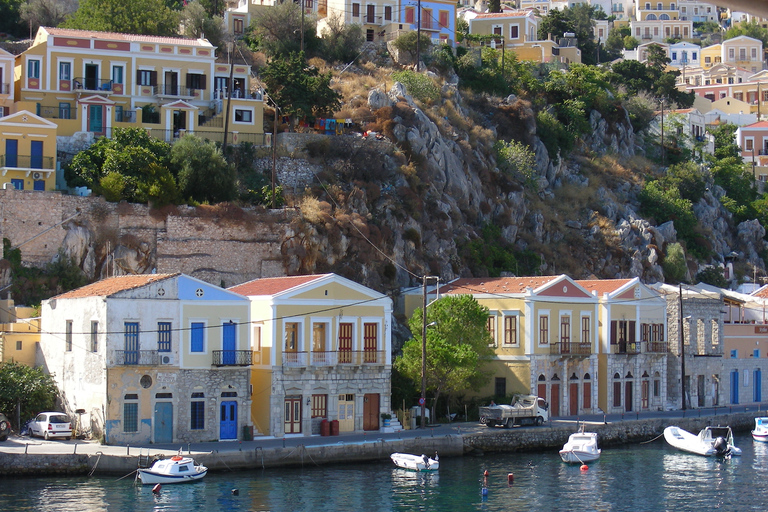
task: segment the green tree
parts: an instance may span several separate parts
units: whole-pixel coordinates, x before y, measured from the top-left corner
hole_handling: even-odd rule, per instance
[[[728,288],[729,284],[727,280],[724,276],[724,271],[722,267],[718,266],[710,266],[696,274],[696,279],[697,283],[703,283],[722,288]]]
[[[620,57],[625,47],[624,42],[624,38],[631,35],[631,30],[629,26],[618,26],[611,29],[604,43],[604,47],[609,56],[612,60]]]
[[[25,0],[0,0],[0,13],[3,13],[0,17],[0,32],[6,32],[21,38],[28,37],[29,28],[27,25],[20,23],[20,11]]]
[[[731,157],[739,157],[741,152],[739,147],[736,143],[735,133],[738,127],[734,124],[726,123],[718,126],[710,131],[714,138],[714,159],[719,160]]]
[[[708,173],[697,164],[691,161],[670,166],[665,176],[659,179],[660,185],[667,190],[675,188],[679,191],[681,198],[688,200],[693,204],[697,203],[703,196],[707,189],[707,185]]]
[[[435,404],[443,393],[449,398],[460,392],[467,390],[477,391],[490,380],[491,375],[482,367],[493,356],[493,351],[490,347],[492,340],[486,327],[488,318],[488,309],[480,305],[470,294],[462,296],[446,296],[429,305],[427,311],[427,322],[434,325],[427,328],[426,347],[427,352],[426,365],[427,389],[433,393]],[[396,358],[394,366],[399,372],[415,382],[420,382],[421,378],[423,310],[417,309],[409,320],[409,327],[414,336],[404,344],[402,355]]]
[[[333,13],[326,20],[326,25],[322,31],[323,52],[326,59],[333,61],[350,62],[357,57],[364,42],[365,38],[361,25],[344,23],[343,18],[340,13]]]
[[[179,187],[182,195],[195,201],[213,203],[229,201],[235,198],[237,194],[236,174],[233,168],[229,165],[213,142],[203,140],[193,135],[186,135],[173,145],[171,152],[171,165],[177,169]]]
[[[20,17],[30,28],[30,33],[35,34],[40,26],[55,27],[59,26],[63,21],[77,9],[77,4],[76,0],[29,0],[21,6],[20,13]]]
[[[409,31],[404,33],[395,39],[392,44],[398,51],[409,54],[414,61],[416,60],[417,52],[417,47],[418,31]],[[422,33],[419,42],[419,46],[418,50],[422,53],[422,56],[427,53],[432,44],[432,40],[429,35]]]
[[[69,28],[87,30],[147,35],[172,36],[178,34],[179,22],[179,14],[168,7],[164,0],[81,0],[78,9],[62,26]]]
[[[597,44],[594,38],[594,20],[603,20],[608,17],[600,6],[592,6],[585,3],[577,3],[571,7],[567,7],[562,10],[556,9],[551,10],[547,15],[543,17],[539,26],[539,39],[547,39],[550,35],[557,39],[563,36],[565,32],[573,32],[577,40],[577,46],[581,51],[583,64],[596,64],[598,59]]]
[[[764,48],[768,46],[768,29],[764,28],[753,17],[752,21],[739,23],[729,28],[725,35],[725,40],[744,35],[761,41]]]
[[[249,39],[252,44],[252,49],[262,51],[272,58],[282,58],[301,51],[301,8],[297,2],[284,2],[269,8],[260,10],[254,17],[250,27]],[[316,22],[314,17],[304,16],[304,52],[308,55],[313,55],[321,48],[321,43],[317,35]]]
[[[662,265],[667,282],[674,284],[679,283],[686,282],[686,277],[688,273],[684,249],[679,243],[672,243],[667,246],[666,256]]]
[[[203,4],[200,0],[193,0],[185,5],[180,16],[183,29],[183,35],[192,38],[205,38],[214,46],[221,50],[225,44],[225,29],[223,17],[218,15],[211,16]]]
[[[308,116],[319,116],[330,115],[340,108],[341,95],[330,87],[331,73],[322,74],[315,66],[308,66],[303,53],[292,53],[287,58],[273,59],[261,72],[261,77],[268,91],[279,107],[283,114],[290,116],[292,128],[296,119]]]
[[[12,361],[0,362],[0,410],[4,411],[10,418],[14,417],[20,405],[21,413],[20,417],[16,417],[16,425],[19,430],[27,419],[34,418],[40,411],[51,410],[54,406],[59,393],[53,375],[45,374],[39,366],[34,368],[23,364]]]

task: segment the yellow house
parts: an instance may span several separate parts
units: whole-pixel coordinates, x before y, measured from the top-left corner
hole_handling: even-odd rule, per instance
[[[494,341],[495,357],[490,364],[494,377],[485,388],[479,391],[478,396],[503,396],[515,393],[534,393],[550,402],[550,416],[587,414],[595,411],[597,396],[598,301],[596,296],[565,275],[533,277],[461,278],[439,287],[438,295],[471,295],[482,305],[489,309],[488,329]],[[404,293],[406,315],[410,316],[417,307],[421,307],[421,291],[413,290]]]
[[[228,289],[250,298],[252,326],[251,339],[253,353],[252,388],[252,416],[259,433],[275,436],[295,434],[307,436],[322,433],[322,421],[335,422],[341,432],[380,430],[380,414],[393,411],[390,401],[391,375],[391,323],[392,303],[389,297],[334,274],[257,279]]]
[[[701,57],[701,67],[706,70],[722,62],[722,44],[716,44],[701,49],[700,55]]]
[[[678,6],[679,2],[675,0],[656,0],[650,1],[638,0],[636,4],[636,20],[677,20],[679,15]]]
[[[14,56],[5,50],[0,49],[0,118],[10,114],[13,110],[14,93],[13,82]]]
[[[230,110],[227,130],[232,143],[249,142],[263,145],[263,104],[261,92],[250,91],[250,67],[237,61],[225,51],[217,61],[216,50],[207,40],[122,34],[46,27],[40,27],[31,47],[16,57],[14,75],[16,107],[26,109],[54,122],[59,127],[58,136],[64,137],[84,132],[95,136],[110,135],[114,127],[145,127],[153,136],[171,142],[188,132],[216,141],[223,141],[226,110]]]
[[[539,21],[533,11],[519,11],[515,12],[480,14],[469,20],[469,33],[475,35],[500,35],[501,43],[507,48],[523,45],[524,43],[538,40],[538,29]]]
[[[741,68],[748,70],[755,73],[764,69],[763,58],[764,58],[762,41],[743,35],[724,41],[721,45],[721,56],[722,62]]]
[[[21,306],[15,306],[13,300],[8,299],[0,301],[0,362],[13,361],[30,366],[35,366],[36,360],[37,346],[40,340],[40,317],[34,317],[35,312],[33,308]]]
[[[0,118],[0,147],[3,151],[0,155],[0,182],[4,188],[14,188],[18,190],[55,190],[57,131],[57,125],[52,122],[25,110],[16,113]]]

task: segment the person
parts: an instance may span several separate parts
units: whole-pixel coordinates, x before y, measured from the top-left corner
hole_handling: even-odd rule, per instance
[[[496,405],[493,399],[492,401],[491,399],[490,406],[494,406]]]

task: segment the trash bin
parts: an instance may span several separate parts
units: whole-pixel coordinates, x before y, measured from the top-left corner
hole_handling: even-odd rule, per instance
[[[253,426],[249,425],[244,425],[243,428],[243,440],[246,441],[252,441],[253,439]]]
[[[330,435],[333,436],[338,436],[339,434],[339,421],[337,420],[332,420],[330,423]]]
[[[321,436],[329,436],[330,434],[330,424],[328,420],[327,419],[323,419],[320,424],[320,430]]]

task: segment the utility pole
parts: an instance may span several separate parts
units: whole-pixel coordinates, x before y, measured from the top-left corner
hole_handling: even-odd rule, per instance
[[[421,0],[418,0],[417,5],[417,11],[418,9],[417,18],[417,31],[416,54],[416,72],[419,72],[420,68],[420,47],[421,25]]]
[[[660,102],[661,110],[661,156],[662,166],[666,165],[665,164],[665,158],[664,135],[664,99],[662,98]]]
[[[421,412],[420,427],[423,431],[426,427],[425,415],[426,411],[426,345],[427,323],[427,275],[423,276],[422,327],[422,350],[421,373],[421,395],[420,400]]]
[[[301,52],[304,52],[304,29],[305,9],[305,5],[304,0],[301,0],[301,44],[300,49],[301,47]]]
[[[226,155],[228,136],[228,132],[230,113],[230,107],[233,83],[233,77],[234,63],[231,55],[233,44],[230,40],[227,44],[229,65],[230,65],[230,70],[229,79],[227,85],[227,96],[224,131],[224,136],[222,146],[222,153],[226,159]]]
[[[274,111],[273,137],[272,144],[272,166],[271,181],[272,203],[272,209],[276,208],[275,186],[276,178],[276,149],[277,137],[278,115],[278,108],[276,103],[273,98],[272,100]]]
[[[686,399],[685,372],[685,346],[683,318],[683,302],[682,285],[680,282],[679,287],[679,332],[680,344],[681,366],[681,378],[682,400],[682,410],[687,410]]]

